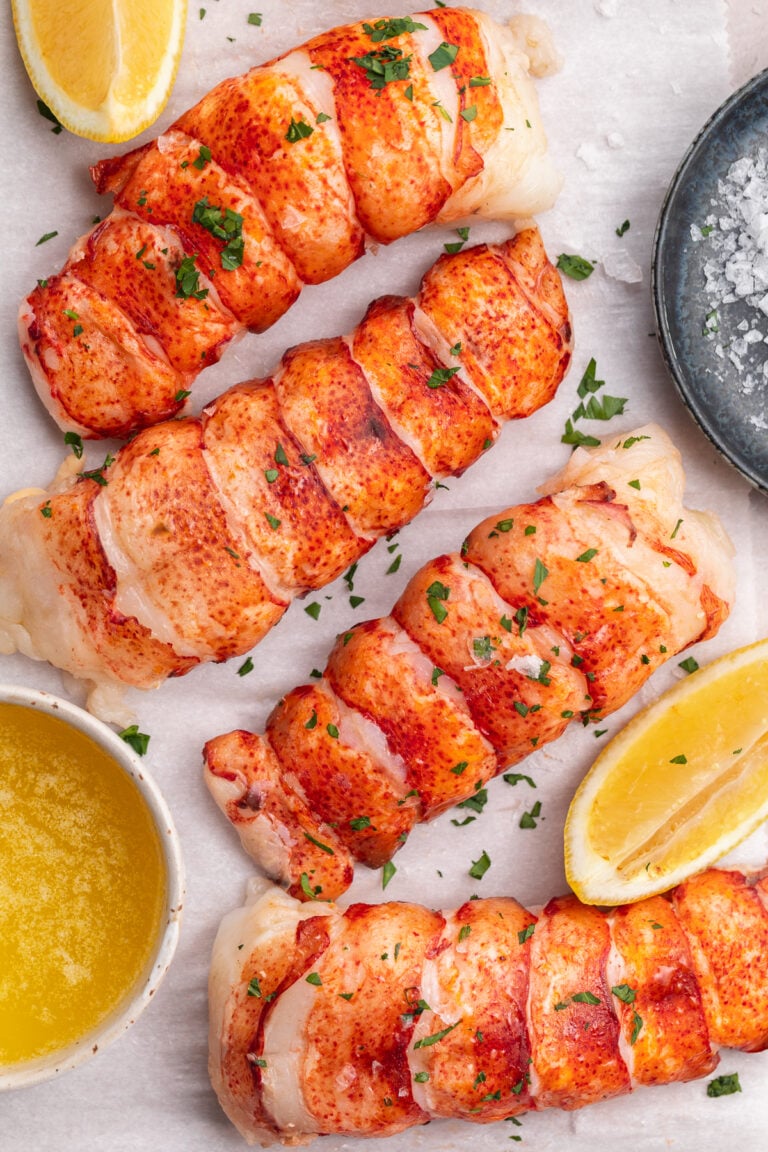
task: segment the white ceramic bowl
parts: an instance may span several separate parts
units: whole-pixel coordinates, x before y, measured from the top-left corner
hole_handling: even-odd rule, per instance
[[[104,750],[134,782],[151,816],[158,834],[164,857],[166,900],[165,911],[157,937],[143,972],[131,990],[102,1022],[70,1045],[33,1060],[0,1067],[0,1091],[29,1086],[78,1066],[90,1059],[130,1027],[149,1003],[170,965],[178,941],[184,892],[184,874],[179,839],[169,810],[159,789],[139,757],[112,729],[76,705],[45,692],[23,687],[0,684],[0,703],[19,705],[50,714],[88,736]]]

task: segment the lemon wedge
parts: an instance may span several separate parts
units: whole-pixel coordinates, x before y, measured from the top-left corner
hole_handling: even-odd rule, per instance
[[[645,898],[666,890],[725,855],[768,817],[768,638],[721,657],[682,680],[634,718],[604,749],[582,782],[571,803],[565,826],[565,863],[568,882],[581,901],[591,904],[616,905]]]
[[[34,89],[66,128],[78,135],[101,141],[120,141],[132,138],[157,119],[171,92],[183,44],[187,0],[53,0],[12,0],[14,23],[21,54]]]

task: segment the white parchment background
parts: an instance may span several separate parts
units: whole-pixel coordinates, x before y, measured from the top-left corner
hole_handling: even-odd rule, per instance
[[[564,71],[539,86],[553,154],[566,176],[565,192],[540,223],[551,255],[571,250],[599,260],[623,246],[644,271],[642,284],[619,284],[598,269],[588,282],[567,285],[578,340],[574,368],[555,401],[525,425],[509,426],[495,448],[400,535],[404,563],[396,575],[384,575],[391,558],[380,545],[360,564],[354,588],[366,602],[353,612],[341,580],[316,597],[324,606],[316,623],[297,606],[255,653],[255,672],[240,679],[236,663],[203,669],[133,701],[141,728],[152,735],[148,760],[172,808],[182,837],[188,872],[186,911],[179,954],[154,1004],[130,1033],[84,1068],[36,1088],[0,1096],[0,1152],[91,1152],[195,1152],[238,1149],[242,1143],[219,1110],[206,1079],[206,975],[211,944],[221,914],[241,901],[249,865],[200,783],[200,750],[205,738],[237,726],[259,726],[280,695],[320,665],[336,633],[354,620],[385,613],[417,567],[430,556],[458,546],[467,529],[483,516],[534,494],[535,487],[568,457],[560,437],[582,371],[592,355],[610,393],[630,398],[619,430],[656,418],[672,433],[687,463],[689,503],[718,511],[733,536],[738,556],[738,606],[717,639],[693,651],[701,662],[767,633],[768,503],[723,462],[686,414],[664,371],[655,340],[649,296],[649,264],[653,229],[665,189],[689,140],[730,91],[768,63],[768,3],[713,0],[533,0],[526,8],[548,18],[565,59]],[[0,498],[17,487],[48,482],[62,456],[61,438],[31,390],[15,338],[15,308],[36,280],[61,266],[69,246],[105,208],[91,189],[86,166],[116,149],[52,132],[37,113],[4,4],[0,30],[2,125],[2,207]],[[472,894],[511,894],[533,905],[563,890],[562,823],[573,788],[598,749],[593,732],[575,728],[558,743],[530,756],[523,770],[535,777],[537,792],[496,781],[485,813],[465,828],[452,827],[449,816],[415,833],[401,855],[386,895],[450,907]],[[510,1135],[522,1135],[522,1146],[539,1149],[718,1152],[727,1146],[767,1149],[768,1056],[724,1054],[722,1072],[739,1071],[744,1093],[710,1101],[701,1083],[650,1090],[573,1114],[545,1113],[524,1118],[523,1128],[437,1123],[382,1143],[325,1139],[323,1152],[508,1148]],[[240,72],[336,22],[384,14],[366,0],[205,0],[206,14],[190,6],[187,41],[175,91],[158,127],[164,127],[222,77]],[[368,256],[332,283],[306,291],[291,313],[263,337],[248,337],[196,385],[196,406],[238,380],[268,372],[288,344],[349,329],[375,294],[412,291],[451,235],[433,230]],[[0,679],[70,694],[56,671],[19,657],[0,659]],[[610,732],[680,675],[673,661],[608,726]],[[768,836],[763,830],[739,850],[738,860],[758,865],[768,858]],[[380,899],[380,874],[360,873],[352,890],[354,899]],[[539,798],[543,817],[535,831],[518,829],[520,813]],[[471,881],[466,870],[485,848],[493,863],[482,882]],[[502,19],[516,10],[514,0],[477,0]],[[504,228],[473,226],[472,240],[502,237]],[[252,9],[264,14],[261,28],[246,23]],[[60,235],[39,248],[36,239],[54,229]],[[614,231],[627,218],[632,227],[620,241]],[[386,14],[412,11],[396,0]],[[105,450],[97,445],[89,457],[99,463]]]

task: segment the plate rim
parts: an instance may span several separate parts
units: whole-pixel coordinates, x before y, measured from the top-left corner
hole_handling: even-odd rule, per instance
[[[668,233],[669,213],[674,200],[682,187],[692,163],[716,127],[742,102],[747,100],[764,87],[768,90],[768,67],[753,76],[723,101],[701,127],[684,153],[665,192],[654,233],[651,264],[651,294],[658,342],[666,367],[683,404],[701,430],[727,463],[737,470],[756,490],[768,495],[768,472],[762,473],[719,440],[706,417],[702,413],[697,391],[689,385],[671,334],[660,269],[664,256],[664,248]]]

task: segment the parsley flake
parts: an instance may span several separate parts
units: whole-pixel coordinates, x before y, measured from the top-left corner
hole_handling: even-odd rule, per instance
[[[370,87],[378,91],[382,90],[388,83],[409,78],[411,55],[405,56],[401,50],[388,45],[385,48],[371,52],[361,57],[351,57],[352,62],[364,70]]]
[[[147,751],[150,738],[148,734],[140,732],[136,723],[118,732],[119,737],[141,756],[145,755]]]
[[[185,256],[182,260],[175,272],[176,291],[175,296],[186,299],[193,297],[200,300],[206,299],[209,289],[200,289],[199,284],[199,271],[195,266],[196,256]]]
[[[431,53],[428,57],[434,71],[439,71],[453,63],[459,51],[459,46],[451,44],[443,41],[435,51]]]
[[[557,262],[557,268],[570,278],[579,281],[583,280],[589,277],[594,270],[595,265],[579,255],[563,253],[559,255]]]
[[[285,136],[286,140],[291,143],[295,143],[303,139],[309,138],[314,132],[314,128],[301,118],[298,121],[292,118]]]
[[[481,880],[491,866],[491,859],[484,849],[479,859],[473,862],[468,874],[473,878],[479,880]]]
[[[435,389],[444,386],[454,375],[460,371],[460,367],[452,367],[454,368],[435,369],[430,376],[426,383],[428,388]]]
[[[708,1083],[707,1088],[707,1096],[712,1098],[737,1093],[742,1091],[738,1073],[720,1075]]]
[[[411,17],[382,19],[376,21],[372,24],[363,22],[363,29],[373,43],[377,43],[394,38],[407,33],[409,34],[419,30],[427,30],[427,26],[414,21]]]
[[[327,855],[335,855],[335,852],[333,848],[321,842],[304,830],[303,833],[304,837],[311,843]]]

